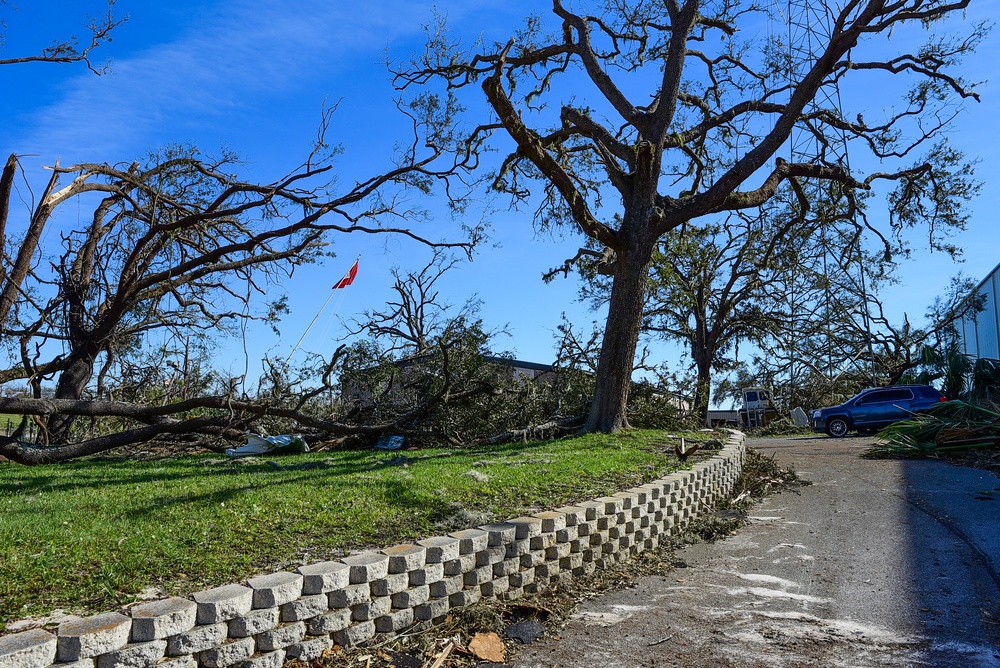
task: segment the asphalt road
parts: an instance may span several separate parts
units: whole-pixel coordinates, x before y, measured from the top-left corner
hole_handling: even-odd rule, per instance
[[[1000,665],[1000,479],[986,472],[933,461],[866,460],[858,457],[871,439],[813,437],[749,441],[750,445],[775,456],[783,466],[791,466],[814,484],[769,498],[754,509],[751,524],[722,542],[689,546],[678,552],[678,560],[688,565],[663,576],[642,578],[638,586],[587,601],[564,628],[523,649],[514,665],[526,668],[557,666],[599,666],[603,668],[654,666],[767,668],[809,666],[853,667],[920,666],[976,668]]]

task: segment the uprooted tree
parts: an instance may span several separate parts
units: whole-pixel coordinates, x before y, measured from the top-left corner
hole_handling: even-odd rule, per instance
[[[915,226],[929,225],[931,235],[966,222],[962,203],[972,187],[964,159],[938,138],[962,100],[976,97],[972,87],[953,70],[987,33],[987,26],[975,25],[963,36],[935,35],[934,26],[968,7],[968,0],[953,2],[919,0],[850,2],[828,9],[832,13],[830,38],[810,40],[811,49],[791,77],[787,46],[758,36],[767,31],[739,29],[768,21],[765,7],[751,1],[600,3],[593,14],[572,11],[556,0],[552,10],[557,25],[549,35],[541,17],[530,17],[525,28],[505,43],[482,44],[470,53],[448,35],[442,21],[431,26],[426,50],[412,61],[395,67],[396,85],[405,91],[440,85],[452,91],[479,85],[494,116],[482,129],[513,142],[491,185],[520,203],[537,203],[536,220],[543,226],[568,225],[589,240],[576,258],[600,257],[613,285],[587,430],[611,432],[624,427],[631,371],[641,327],[649,266],[658,243],[667,232],[730,212],[756,209],[788,187],[800,195],[802,212],[810,208],[803,184],[824,183],[839,190],[847,216],[868,227],[862,196],[882,181],[894,187],[887,197],[892,232],[898,235]],[[881,91],[900,91],[895,101],[871,94],[872,108],[830,109],[816,103],[821,93],[837,86],[846,91],[854,84]],[[816,136],[815,150],[792,161],[779,157],[796,129]],[[838,161],[825,138],[835,136],[850,143],[852,164]],[[914,47],[903,54],[886,55],[888,35]]]
[[[33,443],[22,440],[26,419],[11,437],[0,437],[0,454],[22,463],[57,461],[166,436],[191,440],[237,434],[262,416],[278,415],[321,431],[352,427],[301,412],[305,399],[292,406],[238,394],[232,381],[216,394],[146,401],[132,397],[122,401],[121,384],[135,385],[136,359],[155,334],[161,340],[188,341],[255,318],[273,321],[283,308],[281,299],[261,307],[269,288],[303,264],[322,260],[335,234],[399,234],[429,246],[470,248],[479,239],[477,227],[465,241],[441,242],[422,237],[417,226],[426,213],[412,204],[409,191],[429,192],[467,167],[463,159],[448,160],[451,120],[433,104],[405,108],[413,122],[414,136],[387,170],[346,187],[338,186],[333,159],[340,151],[324,142],[333,109],[324,113],[319,139],[307,160],[289,175],[267,184],[240,179],[233,156],[211,159],[190,148],[172,148],[135,163],[54,165],[47,183],[24,213],[24,233],[10,231],[11,203],[21,169],[19,156],[11,155],[0,177],[0,329],[6,362],[0,370],[0,385],[21,384],[29,393],[0,398],[0,412],[27,415],[40,428]],[[80,419],[118,421],[112,427],[94,431],[80,424]],[[44,231],[54,228],[58,220],[58,248],[43,244]],[[73,216],[58,216],[72,202]]]

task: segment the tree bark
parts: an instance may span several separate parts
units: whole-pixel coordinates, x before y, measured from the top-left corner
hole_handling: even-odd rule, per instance
[[[35,253],[41,240],[42,234],[51,212],[51,207],[48,203],[48,199],[59,178],[54,173],[41,197],[41,202],[32,216],[27,230],[23,239],[20,243],[16,260],[10,269],[4,268],[0,285],[0,329],[4,326],[24,282],[30,271]],[[6,222],[17,164],[16,156],[12,154],[6,163],[0,183],[0,207],[3,216],[2,242],[6,242]]]
[[[697,373],[693,409],[701,424],[707,424],[711,390],[711,365],[714,354],[707,346],[694,344],[692,354]]]
[[[50,447],[21,442],[9,437],[0,436],[0,454],[17,463],[30,466],[58,462],[103,452],[113,448],[144,443],[162,435],[173,434],[187,434],[209,430],[221,431],[225,429],[229,421],[227,416],[217,417],[196,418],[189,420],[149,425],[102,436],[80,442]]]
[[[83,396],[86,388],[93,376],[94,357],[86,356],[76,356],[60,375],[53,398],[59,399],[80,400]],[[47,439],[47,444],[64,445],[70,441],[70,431],[76,419],[76,415],[56,413],[50,416],[47,422],[46,429],[47,434],[38,437]]]
[[[628,427],[627,404],[646,295],[647,277],[656,240],[643,238],[628,247],[627,251],[617,258],[603,341],[596,375],[595,392],[588,419],[583,431],[612,433]]]

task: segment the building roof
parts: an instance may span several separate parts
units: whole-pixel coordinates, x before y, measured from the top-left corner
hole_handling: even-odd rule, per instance
[[[550,371],[554,368],[552,364],[547,364],[537,363],[497,356],[487,356],[483,357],[488,361],[509,366],[537,371]]]

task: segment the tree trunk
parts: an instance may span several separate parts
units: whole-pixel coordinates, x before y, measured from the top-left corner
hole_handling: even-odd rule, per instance
[[[697,372],[694,400],[694,413],[702,424],[707,424],[711,392],[711,361],[712,355],[708,348],[703,346],[695,346],[692,355]]]
[[[106,451],[113,448],[144,443],[164,434],[177,435],[199,433],[224,432],[229,422],[228,417],[204,417],[164,424],[148,425],[90,439],[80,442],[54,446],[41,446],[28,444],[0,435],[0,455],[20,464],[29,466],[64,461]]]
[[[84,356],[77,356],[60,375],[54,395],[55,399],[65,399],[78,400],[82,398],[88,384],[93,376],[94,360]],[[48,444],[61,445],[69,442],[70,430],[77,416],[62,414],[55,414],[49,418],[47,426],[47,434],[40,437],[47,438]]]
[[[606,326],[596,375],[595,392],[584,431],[612,433],[628,427],[626,409],[645,302],[648,272],[655,240],[650,241],[642,240],[617,257]]]

